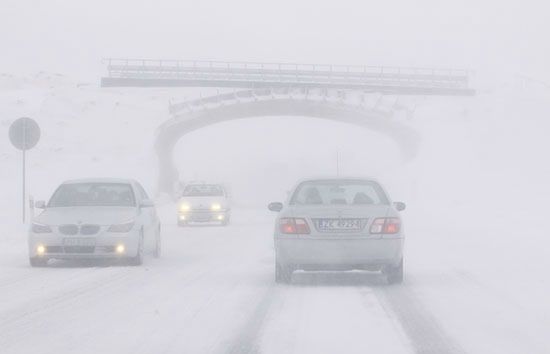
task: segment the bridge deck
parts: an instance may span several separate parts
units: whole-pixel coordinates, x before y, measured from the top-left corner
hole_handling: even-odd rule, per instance
[[[108,76],[101,79],[101,87],[212,87],[257,88],[294,87],[356,89],[371,92],[379,92],[393,94],[473,95],[474,91],[468,87],[468,72],[464,70],[444,69],[330,65],[272,63],[193,61],[159,60],[106,59]]]

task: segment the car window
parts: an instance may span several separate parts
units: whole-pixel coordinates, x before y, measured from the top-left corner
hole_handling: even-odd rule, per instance
[[[147,193],[141,184],[140,184],[136,182],[137,190],[138,190],[139,196],[141,200],[146,199],[150,199]]]
[[[130,207],[136,205],[135,195],[130,184],[118,183],[76,183],[72,184],[63,184],[58,188],[50,200],[48,207],[91,206],[121,206]]]
[[[357,206],[389,204],[388,198],[378,183],[371,181],[354,181],[331,180],[327,181],[310,181],[300,184],[296,189],[291,199],[290,204],[301,205],[353,205]]]
[[[182,195],[185,196],[224,196],[224,191],[222,186],[218,185],[212,185],[204,184],[198,185],[187,185],[184,190]]]

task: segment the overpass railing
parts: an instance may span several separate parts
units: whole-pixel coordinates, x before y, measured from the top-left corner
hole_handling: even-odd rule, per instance
[[[346,65],[333,65],[281,63],[203,61],[168,60],[126,59],[109,58],[103,60],[107,65],[107,76],[102,78],[102,87],[115,87],[134,86],[143,87],[218,87],[251,88],[296,87],[354,89],[384,93],[411,94],[471,95],[475,92],[469,88],[469,74],[467,70],[452,69]]]

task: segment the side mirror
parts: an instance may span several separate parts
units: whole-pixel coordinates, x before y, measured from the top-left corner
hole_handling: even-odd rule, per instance
[[[41,200],[37,200],[39,201],[35,201],[34,206],[35,208],[40,209],[46,209],[46,205],[45,201]]]
[[[406,209],[406,204],[402,202],[394,202],[394,206],[398,211],[402,211]]]
[[[280,202],[273,202],[268,205],[268,208],[270,211],[279,212],[283,209],[283,204]]]
[[[150,208],[155,206],[154,202],[152,200],[148,199],[145,199],[141,201],[140,206],[142,208]]]

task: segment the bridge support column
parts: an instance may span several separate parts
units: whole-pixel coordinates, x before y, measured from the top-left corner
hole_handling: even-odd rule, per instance
[[[158,159],[159,168],[158,183],[158,194],[162,194],[165,193],[171,195],[175,192],[175,186],[179,179],[179,172],[175,167],[173,161],[173,143],[157,142],[156,148]]]

